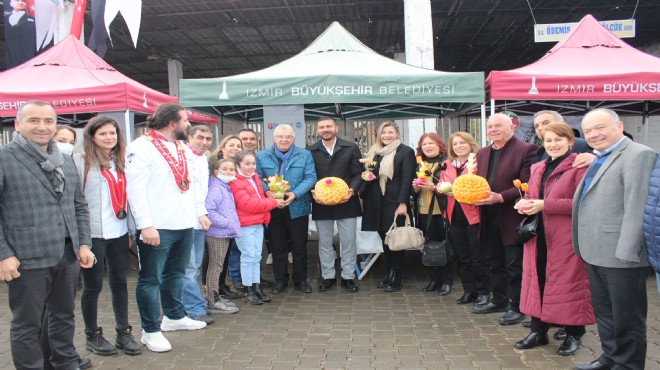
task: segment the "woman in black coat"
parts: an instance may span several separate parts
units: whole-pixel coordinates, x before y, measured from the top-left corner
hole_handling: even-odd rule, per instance
[[[362,231],[377,231],[383,241],[396,216],[397,224],[403,225],[406,217],[399,217],[411,214],[409,205],[416,165],[414,151],[400,141],[400,134],[398,126],[392,121],[385,121],[378,127],[378,140],[369,150],[366,158],[376,162],[373,172],[376,177],[373,181],[367,182],[362,194],[363,202],[363,210]],[[401,276],[405,255],[404,251],[391,251],[385,243],[383,247],[388,271],[386,278],[379,282],[378,286],[388,292],[400,291],[402,287]]]

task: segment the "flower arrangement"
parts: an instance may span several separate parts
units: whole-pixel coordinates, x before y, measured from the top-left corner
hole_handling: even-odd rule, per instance
[[[365,165],[365,171],[362,172],[361,177],[363,180],[368,182],[372,181],[377,178],[376,177],[372,172],[376,164],[376,162],[370,159],[366,158],[361,158],[363,159],[358,160]]]
[[[277,174],[264,179],[264,182],[267,182],[270,191],[272,192],[275,199],[284,199],[285,192],[291,188],[290,184],[285,180],[283,176],[281,177]]]
[[[423,161],[421,156],[416,156],[416,160],[418,165],[418,171],[416,172],[417,178],[414,179],[413,182],[416,186],[420,186],[428,182],[428,181],[432,181],[433,176],[430,170],[431,166],[427,162]]]
[[[524,198],[528,190],[528,183],[522,183],[521,180],[517,179],[513,181],[513,185],[517,188],[522,199],[523,198]]]

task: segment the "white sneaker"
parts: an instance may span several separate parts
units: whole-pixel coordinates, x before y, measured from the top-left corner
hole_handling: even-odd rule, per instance
[[[288,257],[288,261],[291,265],[293,263],[293,259],[292,252],[289,252]]]
[[[272,265],[273,261],[273,259],[272,254],[269,253],[266,260],[266,264],[268,265]]]
[[[233,302],[224,298],[220,297],[219,296],[219,301],[220,301],[224,304],[231,307],[237,307],[237,305]]]
[[[225,302],[219,300],[210,305],[210,302],[207,306],[207,310],[211,315],[220,314],[230,314],[238,312],[240,310],[234,305],[229,305]]]
[[[143,330],[141,341],[150,351],[155,352],[164,352],[171,351],[172,347],[169,341],[163,336],[162,332],[148,333]]]
[[[204,328],[208,325],[204,321],[197,321],[185,316],[181,319],[175,320],[170,319],[163,315],[163,319],[161,325],[161,330],[164,331],[190,330],[196,330]]]

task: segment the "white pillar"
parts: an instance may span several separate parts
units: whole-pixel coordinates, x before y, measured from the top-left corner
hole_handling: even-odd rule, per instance
[[[431,4],[430,0],[404,0],[405,47],[405,63],[411,65],[434,70],[434,44],[431,11]],[[426,132],[437,132],[437,125],[435,119],[415,119],[405,121],[405,135],[403,139],[404,142],[415,149],[421,135]]]
[[[169,95],[174,96],[179,96],[179,80],[183,78],[182,63],[178,60],[172,59],[168,59],[167,65],[168,69]]]
[[[99,112],[98,115],[108,116],[116,121],[120,127],[121,133],[125,140],[127,144],[133,141],[135,136],[134,123],[134,112],[127,110],[123,111]]]

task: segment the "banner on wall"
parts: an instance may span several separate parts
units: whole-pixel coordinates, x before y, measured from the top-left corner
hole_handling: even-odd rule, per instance
[[[302,148],[306,148],[306,142],[305,138],[306,132],[304,116],[304,105],[263,105],[264,121],[264,142],[265,148],[270,148],[274,142],[273,139],[274,131],[277,126],[281,124],[289,124],[294,128],[295,136],[295,145]]]

